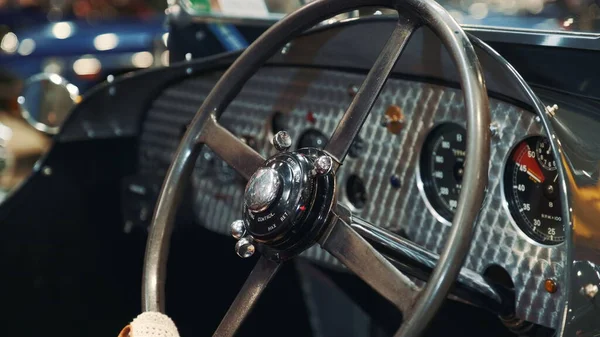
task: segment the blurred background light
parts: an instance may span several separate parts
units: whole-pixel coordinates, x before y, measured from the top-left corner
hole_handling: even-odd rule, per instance
[[[73,29],[72,25],[68,22],[59,22],[54,24],[52,30],[52,34],[58,39],[65,39],[69,37],[73,34]]]
[[[152,53],[145,51],[143,52],[139,52],[132,55],[131,61],[132,65],[138,68],[147,68],[153,65],[154,59]]]
[[[61,85],[62,81],[62,79],[60,75],[56,74],[50,74],[49,79],[51,82],[57,85]]]
[[[469,14],[474,18],[480,20],[485,18],[488,16],[489,10],[487,3],[476,2],[478,3],[474,3],[469,6]]]
[[[525,8],[532,14],[537,14],[541,13],[544,7],[544,0],[526,0],[525,4]]]
[[[34,40],[32,39],[28,38],[20,42],[18,49],[18,53],[23,56],[25,56],[29,55],[35,50],[36,44]]]
[[[464,17],[463,13],[457,10],[449,10],[449,14],[454,18],[456,22],[460,24],[464,21]]]
[[[74,72],[78,75],[83,76],[95,75],[99,73],[101,69],[101,65],[100,61],[96,58],[92,56],[85,56],[80,58],[73,63],[73,68]]]
[[[567,19],[563,22],[563,26],[566,28],[570,27],[574,22],[574,19],[573,18],[569,18]]]
[[[5,52],[11,54],[17,51],[18,45],[19,44],[17,36],[13,32],[9,32],[5,34],[0,43],[0,48]]]
[[[105,33],[107,34],[102,34],[95,37],[93,43],[95,48],[100,51],[105,51],[113,49],[118,45],[119,41],[118,37],[116,34],[110,33]]]
[[[161,61],[162,65],[167,66],[169,65],[169,52],[170,51],[166,50],[162,52],[161,57]]]
[[[62,61],[56,58],[51,58],[49,59],[44,61],[44,64],[42,68],[44,73],[50,74],[49,73],[61,74],[63,70],[64,65]]]

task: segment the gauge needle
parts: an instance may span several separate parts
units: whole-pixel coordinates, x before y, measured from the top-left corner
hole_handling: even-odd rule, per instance
[[[535,182],[540,183],[544,180],[541,179],[537,176],[532,171],[528,169],[527,172],[527,174],[531,177],[529,178],[533,179]]]
[[[539,183],[543,183],[545,179],[543,172],[538,162],[535,157],[530,157],[528,154],[532,152],[528,144],[524,142],[519,146],[518,151],[515,152],[513,159],[516,163],[526,167],[526,172],[534,182]]]
[[[553,181],[554,184],[556,182],[558,177],[558,173],[557,173]]]

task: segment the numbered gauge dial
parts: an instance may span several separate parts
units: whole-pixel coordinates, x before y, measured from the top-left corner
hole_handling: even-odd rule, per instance
[[[504,174],[504,191],[511,214],[515,222],[526,235],[537,242],[548,245],[558,244],[564,241],[564,230],[562,223],[561,202],[556,164],[548,139],[540,136],[534,136],[524,140],[513,149],[507,162]]]
[[[457,206],[463,178],[465,157],[466,142],[465,129],[457,124],[447,123],[438,126],[428,135],[423,148],[420,159],[420,172],[423,185],[423,190],[429,202],[436,212],[448,221],[452,221],[453,216]]]

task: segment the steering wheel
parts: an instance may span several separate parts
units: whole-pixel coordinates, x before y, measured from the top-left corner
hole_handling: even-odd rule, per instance
[[[481,68],[472,45],[463,30],[441,6],[432,0],[317,0],[299,9],[274,25],[252,44],[231,66],[220,79],[197,112],[182,140],[164,182],[153,218],[146,249],[143,282],[143,307],[146,312],[165,312],[164,288],[170,239],[178,205],[201,148],[206,145],[249,181],[244,194],[243,220],[232,223],[232,234],[239,240],[235,246],[239,256],[247,257],[258,251],[261,257],[217,329],[214,336],[233,336],[281,264],[291,259],[315,244],[319,244],[403,312],[404,322],[395,336],[417,336],[424,330],[446,297],[461,267],[470,245],[475,221],[482,203],[487,179],[490,145],[489,125],[490,119],[488,99]],[[420,290],[356,232],[349,226],[353,221],[351,213],[336,203],[336,173],[375,102],[394,66],[415,29],[424,24],[429,26],[443,42],[457,66],[467,112],[467,154],[464,179],[451,231],[438,263],[426,287]],[[306,148],[291,152],[287,151],[292,141],[284,131],[275,135],[273,143],[280,152],[266,160],[218,123],[219,117],[250,77],[276,52],[295,36],[326,19],[365,6],[394,8],[400,14],[398,23],[324,149]]]

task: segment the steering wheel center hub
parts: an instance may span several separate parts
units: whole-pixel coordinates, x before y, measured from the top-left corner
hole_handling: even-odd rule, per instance
[[[251,235],[255,241],[263,246],[291,255],[293,251],[304,249],[306,244],[314,242],[324,226],[333,203],[335,179],[333,173],[320,169],[324,152],[310,147],[292,152],[282,152],[267,160],[264,165],[256,171],[247,184],[244,197],[243,219],[246,231]]]
[[[258,213],[267,209],[277,197],[280,190],[281,180],[278,172],[274,169],[270,167],[263,167],[256,171],[247,184],[245,191],[245,203],[250,211],[254,213]]]

